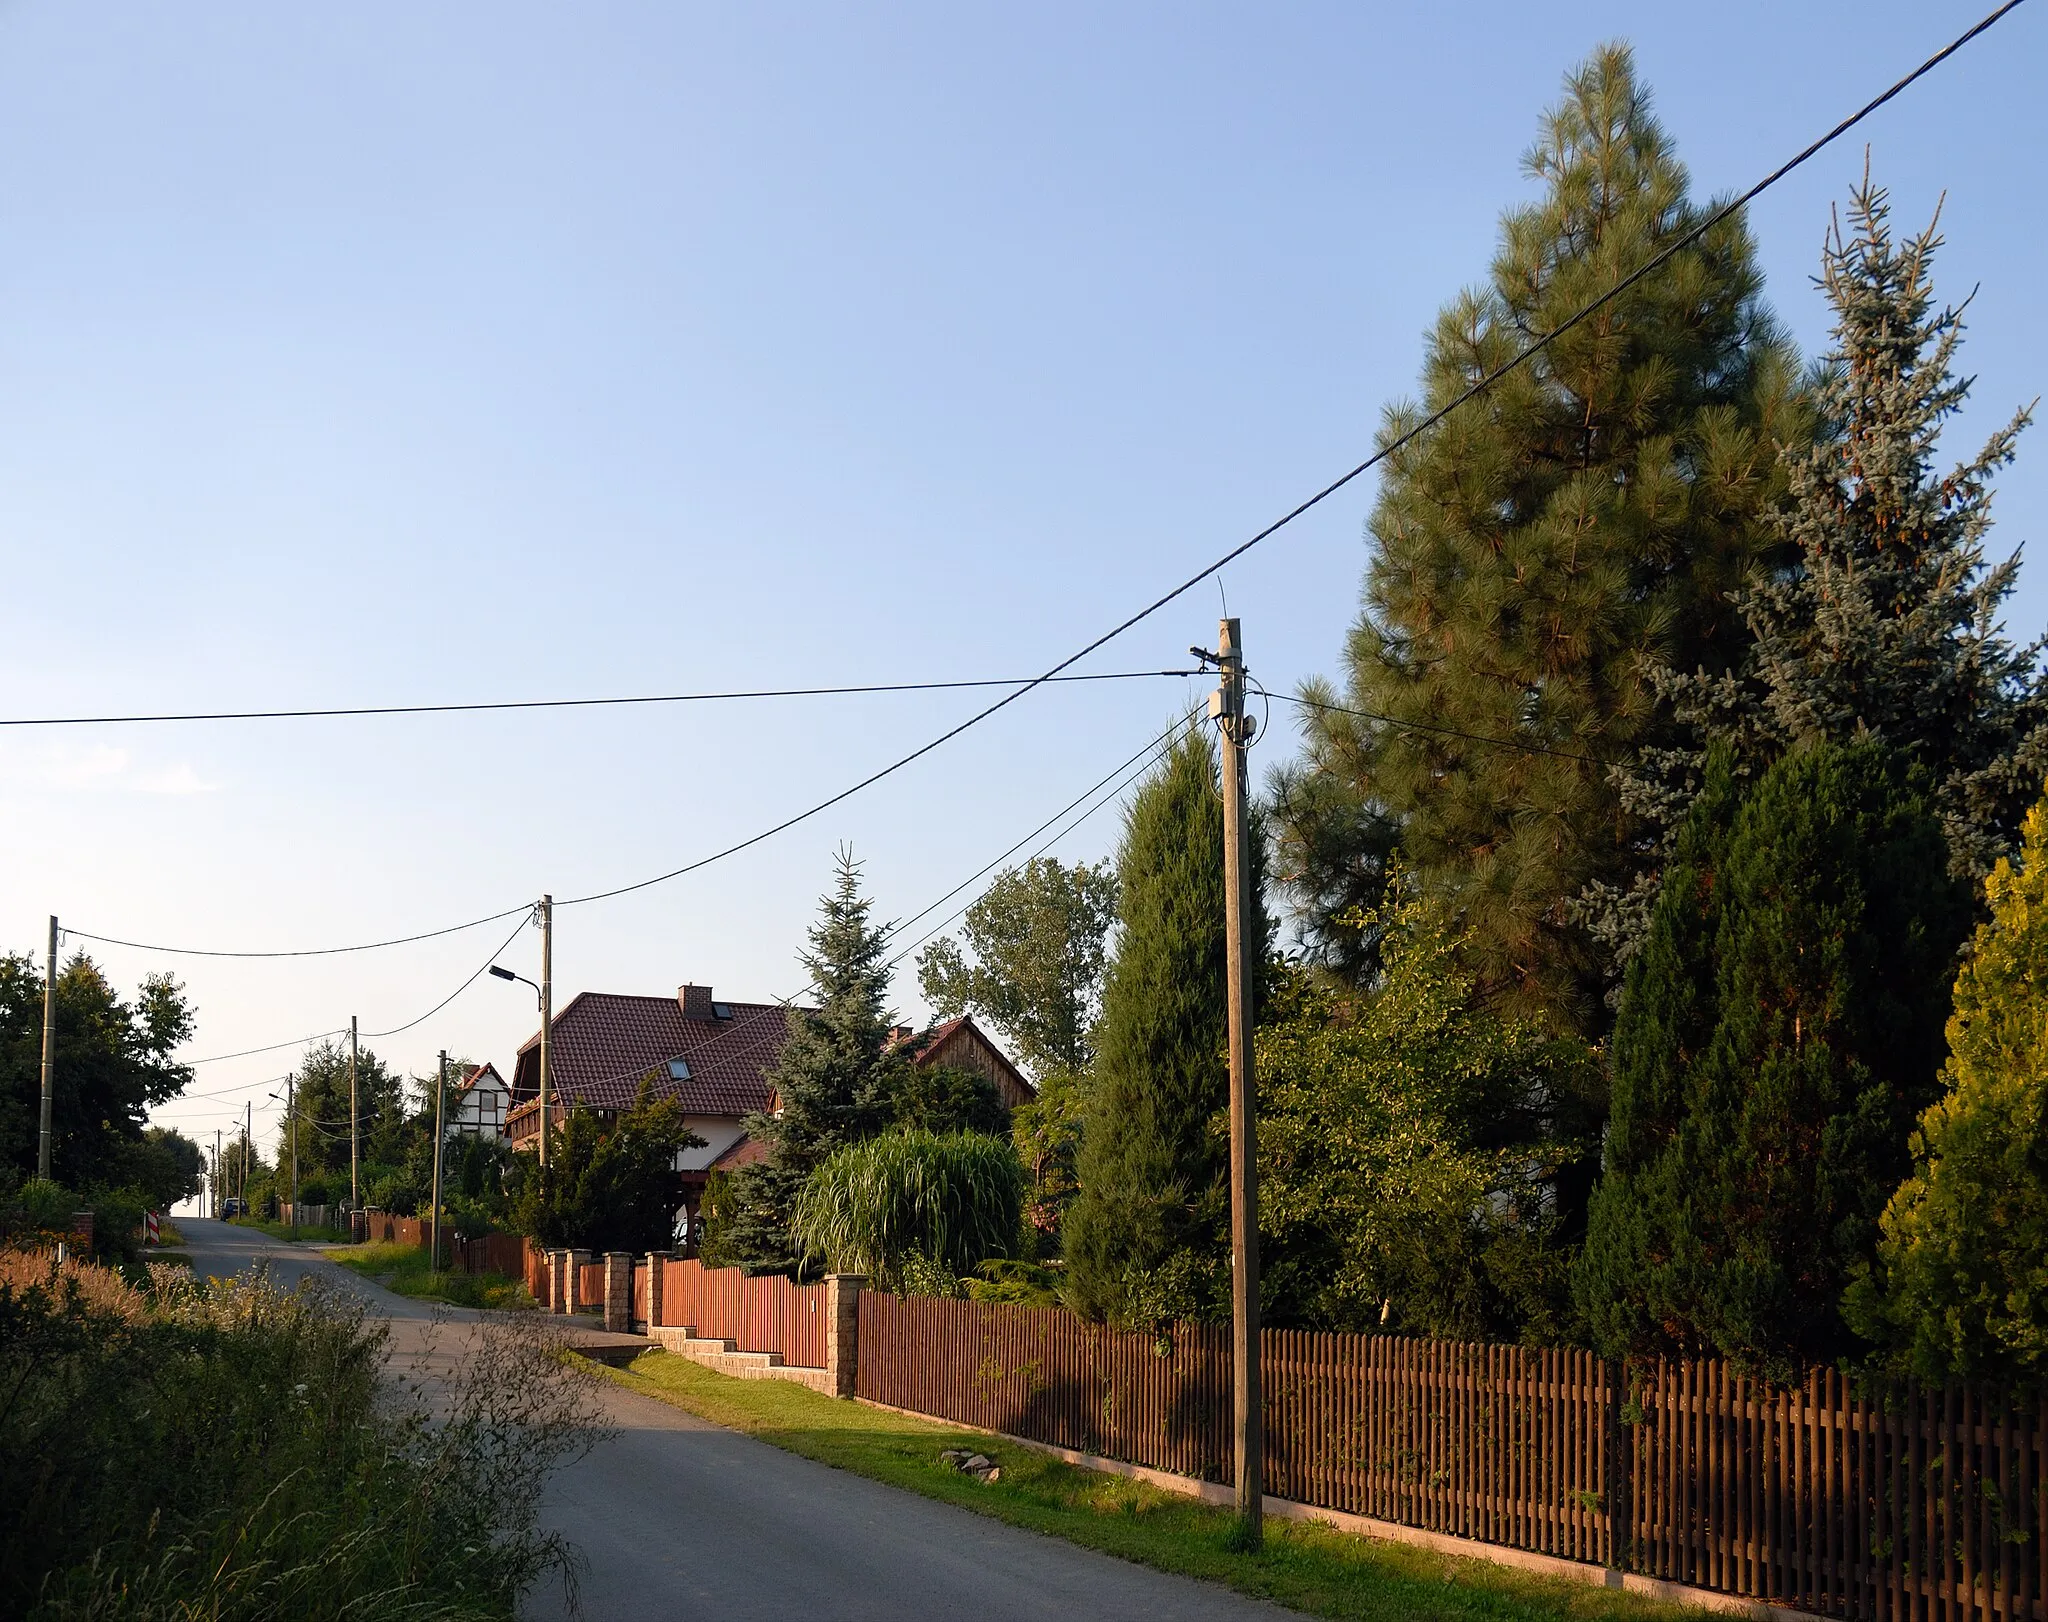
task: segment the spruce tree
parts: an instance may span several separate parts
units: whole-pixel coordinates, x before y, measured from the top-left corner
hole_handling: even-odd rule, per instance
[[[1359,715],[1311,711],[1305,762],[1277,783],[1284,864],[1305,882],[1304,904],[1371,898],[1392,827],[1423,894],[1448,902],[1469,930],[1468,958],[1484,994],[1573,1023],[1596,1023],[1600,960],[1569,907],[1591,881],[1625,881],[1637,863],[1605,764],[1650,738],[1658,717],[1648,674],[1657,666],[1727,668],[1742,651],[1729,600],[1757,554],[1760,514],[1779,486],[1772,439],[1791,430],[1794,362],[1763,304],[1751,240],[1739,215],[1723,222],[1445,421],[1388,458],[1373,518],[1364,606],[1345,653],[1345,696]],[[1525,163],[1544,195],[1507,213],[1490,280],[1447,306],[1428,340],[1421,402],[1391,410],[1381,434],[1386,444],[1669,247],[1704,218],[1624,46],[1605,46],[1572,76]],[[1336,702],[1335,690],[1311,684],[1305,697]]]
[[[1886,1347],[1901,1370],[1929,1379],[1972,1378],[2039,1390],[2048,1380],[2048,799],[2028,814],[2019,864],[2000,859],[1987,884],[1992,919],[1978,929],[1972,952],[1956,982],[1944,1097],[1926,1111],[1911,1144],[1915,1167],[1885,1209],[1876,1267],[1854,1283],[1845,1306],[1852,1324]]]
[[[1084,1316],[1136,1325],[1215,1315],[1228,1301],[1227,1137],[1215,1129],[1227,1099],[1223,825],[1217,759],[1205,731],[1190,727],[1131,803],[1116,864],[1121,926],[1107,978],[1078,1168],[1079,1191],[1063,1222],[1069,1301]]]
[[[1582,1308],[1607,1354],[1716,1353],[1771,1371],[1836,1358],[1855,1344],[1838,1311],[1844,1284],[1873,1251],[1882,1204],[1906,1170],[1910,1125],[1938,1089],[1948,982],[1968,918],[1968,890],[1947,871],[1942,827],[1896,757],[1872,739],[1848,746],[1823,744],[1786,756],[1746,795],[1739,794],[1730,748],[1717,746],[1669,867],[1644,948],[1631,963],[1612,1044],[1613,1088],[1604,1178],[1595,1194],[1576,1286]]]
[[[1972,381],[1954,372],[1963,326],[1960,309],[1936,304],[1931,271],[1941,241],[1934,226],[1902,242],[1892,235],[1887,194],[1866,178],[1852,195],[1847,236],[1838,225],[1824,244],[1820,282],[1834,314],[1833,343],[1814,390],[1818,436],[1785,450],[1791,498],[1771,519],[1781,544],[1777,562],[1737,598],[1752,645],[1739,672],[1717,672],[1681,665],[1658,681],[1693,743],[1651,750],[1623,798],[1643,816],[1652,846],[1675,824],[1698,782],[1706,738],[1728,739],[1739,775],[1757,776],[1790,747],[1874,735],[1927,772],[1934,787],[1954,872],[1979,883],[2012,844],[2048,761],[2048,704],[2038,673],[2039,644],[2017,649],[2004,637],[1998,617],[2016,582],[2018,555],[1986,565],[1992,476],[2011,461],[2030,412],[2021,410],[1969,460],[1943,472],[1934,465],[1942,429],[1966,404]],[[1617,970],[1635,947],[1656,884],[1653,860],[1626,894],[1610,889],[1596,903]]]
[[[780,1110],[746,1117],[747,1134],[768,1149],[767,1157],[732,1174],[720,1203],[720,1220],[706,1239],[707,1260],[761,1270],[794,1268],[802,1255],[792,1232],[797,1198],[812,1171],[840,1148],[873,1135],[891,1122],[908,1059],[888,1041],[895,1017],[888,1004],[887,930],[870,921],[872,901],[861,893],[859,864],[842,849],[834,890],[821,900],[821,917],[809,932],[811,949],[801,957],[818,1002],[816,1010],[791,1009],[787,1043],[766,1079],[773,1088]]]

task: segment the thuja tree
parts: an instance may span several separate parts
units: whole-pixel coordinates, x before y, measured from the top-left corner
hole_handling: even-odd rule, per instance
[[[764,1269],[794,1268],[802,1260],[794,1229],[797,1199],[811,1173],[841,1147],[872,1136],[893,1121],[909,1058],[889,1042],[894,1016],[887,1002],[890,973],[886,929],[871,921],[871,900],[861,892],[859,864],[842,849],[833,890],[821,902],[821,916],[809,932],[810,950],[801,957],[818,1004],[815,1010],[791,1009],[788,1038],[775,1066],[765,1074],[778,1108],[747,1117],[748,1135],[767,1149],[767,1157],[732,1174],[721,1192],[716,1220],[706,1233],[705,1256],[714,1263]]]
[[[1941,824],[1896,757],[1871,739],[1851,746],[1820,745],[1788,755],[1742,795],[1725,745],[1710,755],[1705,786],[1682,830],[1643,949],[1631,963],[1612,1042],[1612,1099],[1604,1177],[1595,1194],[1575,1285],[1583,1311],[1608,1354],[1718,1353],[1770,1371],[1838,1357],[1855,1346],[1838,1307],[1845,1284],[1876,1247],[1879,1212],[1907,1169],[1910,1126],[1938,1091],[1948,986],[1969,915],[1968,889],[1948,872]]]
[[[2048,1378],[2048,801],[2028,814],[2019,862],[1999,861],[1986,885],[1991,911],[1955,984],[1944,1097],[1927,1110],[1911,1143],[1915,1167],[1884,1211],[1876,1265],[1853,1285],[1846,1304],[1851,1323],[1887,1348],[1898,1367],[1929,1379],[1980,1378],[2039,1389]]]
[[[1447,901],[1469,929],[1465,950],[1485,995],[1573,1022],[1598,1021],[1598,956],[1569,907],[1589,882],[1626,879],[1638,860],[1603,761],[1633,751],[1659,724],[1649,673],[1660,664],[1726,669],[1742,651],[1729,597],[1757,556],[1760,513],[1780,486],[1773,440],[1795,433],[1792,356],[1760,299],[1761,278],[1745,223],[1732,215],[1388,460],[1373,517],[1364,609],[1345,648],[1343,691],[1312,684],[1304,696],[1369,714],[1310,708],[1304,761],[1277,783],[1282,865],[1311,913],[1310,929],[1379,890],[1379,868],[1394,840],[1424,894]],[[1703,216],[1624,46],[1606,46],[1570,77],[1526,162],[1543,195],[1506,215],[1490,279],[1447,305],[1428,340],[1420,401],[1390,411],[1380,437],[1386,445],[1697,228]]]
[[[1217,758],[1205,732],[1191,726],[1131,802],[1117,862],[1121,928],[1107,978],[1078,1164],[1079,1191],[1063,1221],[1069,1300],[1085,1316],[1135,1324],[1213,1315],[1227,1300],[1227,1140],[1214,1126],[1227,1101],[1223,825]],[[1255,925],[1254,962],[1264,960],[1264,912]]]
[[[1821,283],[1834,315],[1833,343],[1815,392],[1819,437],[1786,450],[1791,500],[1772,520],[1784,544],[1777,565],[1737,599],[1753,643],[1739,672],[1696,671],[1661,681],[1692,742],[1650,752],[1624,796],[1653,831],[1672,829],[1699,783],[1706,739],[1726,739],[1739,774],[1755,776],[1790,747],[1876,736],[1930,775],[1953,871],[1978,883],[2013,842],[2048,761],[2048,703],[2038,678],[2038,645],[2018,649],[2003,635],[1999,616],[2016,583],[2018,555],[1987,565],[1993,475],[2010,461],[2031,412],[2021,410],[1969,460],[1944,470],[1935,464],[1943,428],[1965,407],[1971,382],[1954,371],[1963,328],[1960,309],[1937,303],[1931,272],[1940,241],[1933,227],[1901,242],[1891,231],[1886,193],[1866,180],[1853,194],[1846,234],[1837,226],[1823,248]],[[1635,947],[1655,888],[1654,863],[1635,879],[1632,894],[1608,893],[1599,925],[1621,964]]]

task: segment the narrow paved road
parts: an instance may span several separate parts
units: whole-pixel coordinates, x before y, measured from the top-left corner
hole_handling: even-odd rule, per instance
[[[1197,1581],[1170,1576],[1015,1528],[802,1459],[634,1393],[607,1386],[603,1398],[617,1437],[556,1477],[543,1508],[543,1522],[578,1544],[588,1565],[581,1580],[582,1614],[592,1622],[788,1619],[804,1622],[971,1618],[973,1622],[1074,1622],[1078,1619],[1183,1619],[1187,1622],[1278,1622],[1294,1614]],[[203,1273],[227,1275],[263,1260],[282,1283],[313,1273],[356,1290],[392,1322],[394,1355],[433,1357],[435,1340],[475,1314],[444,1312],[437,1331],[434,1309],[387,1292],[299,1247],[221,1223],[180,1219],[194,1265]],[[531,1595],[521,1614],[535,1622],[571,1615],[559,1587]]]

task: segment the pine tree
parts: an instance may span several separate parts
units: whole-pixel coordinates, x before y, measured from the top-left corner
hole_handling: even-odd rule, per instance
[[[779,1105],[778,1113],[749,1115],[747,1134],[768,1149],[767,1158],[734,1172],[720,1201],[721,1219],[706,1241],[706,1256],[722,1264],[772,1270],[797,1266],[802,1252],[792,1235],[797,1198],[811,1172],[841,1147],[870,1137],[890,1123],[908,1059],[889,1045],[895,1017],[888,1005],[887,931],[870,921],[871,901],[860,892],[860,866],[842,849],[834,891],[821,900],[821,917],[808,934],[812,947],[801,959],[811,978],[818,1009],[790,1011],[788,1041],[767,1077]]]
[[[1375,896],[1390,825],[1424,894],[1448,901],[1469,930],[1468,955],[1484,993],[1573,1022],[1595,1023],[1600,960],[1569,907],[1591,881],[1626,881],[1636,861],[1603,759],[1627,755],[1658,721],[1649,674],[1660,662],[1725,669],[1742,651],[1728,600],[1756,556],[1760,514],[1778,487],[1772,436],[1791,431],[1794,362],[1760,299],[1760,277],[1745,224],[1732,216],[1450,418],[1389,458],[1373,517],[1364,609],[1345,651],[1349,706],[1383,718],[1311,711],[1306,761],[1278,783],[1283,863],[1315,892],[1349,905]],[[1390,411],[1381,438],[1387,443],[1666,249],[1704,218],[1623,45],[1603,47],[1572,77],[1525,164],[1545,195],[1507,214],[1490,281],[1447,306],[1429,339],[1421,402]],[[1334,691],[1311,683],[1304,696],[1332,703]]]
[[[1631,964],[1612,1043],[1613,1089],[1604,1179],[1595,1194],[1576,1284],[1582,1308],[1608,1354],[1719,1353],[1771,1371],[1834,1358],[1854,1346],[1838,1307],[1851,1272],[1873,1252],[1883,1200],[1906,1170],[1909,1126],[1937,1090],[1948,983],[1968,919],[1968,889],[1947,872],[1941,826],[1894,756],[1872,739],[1848,746],[1822,744],[1784,757],[1746,796],[1739,795],[1730,748],[1717,746],[1668,870],[1645,946]]]
[[[1215,1127],[1227,1100],[1223,823],[1217,759],[1205,732],[1191,727],[1132,801],[1117,862],[1121,928],[1107,979],[1078,1170],[1079,1192],[1063,1221],[1069,1300],[1087,1317],[1139,1324],[1213,1315],[1227,1299],[1227,1139]],[[1264,922],[1255,931],[1263,959]]]
[[[1757,776],[1789,747],[1873,735],[1927,771],[1936,789],[1953,871],[1977,883],[2011,845],[2048,760],[2048,702],[2037,671],[2040,644],[2017,649],[2003,636],[1998,617],[2017,580],[2018,556],[1986,566],[1992,475],[2011,462],[2030,411],[2020,411],[1970,460],[1942,473],[1933,464],[1943,427],[1964,407],[1972,384],[1953,370],[1963,330],[1960,308],[1937,306],[1930,273],[1941,242],[1934,226],[1902,243],[1892,236],[1887,195],[1866,178],[1852,195],[1849,236],[1837,226],[1824,244],[1821,283],[1834,314],[1833,344],[1814,391],[1818,437],[1785,453],[1791,501],[1773,516],[1784,559],[1737,598],[1752,645],[1741,671],[1663,675],[1658,684],[1695,738],[1726,737],[1741,775]],[[1624,797],[1654,832],[1674,827],[1699,780],[1703,744],[1651,751]],[[1637,876],[1631,896],[1607,892],[1601,929],[1620,968],[1637,940],[1656,884],[1654,860]]]
[[[1890,1350],[1901,1369],[1928,1379],[1971,1378],[2039,1389],[2048,1378],[2048,799],[2028,813],[2019,864],[2000,859],[1987,884],[1991,921],[1979,927],[1971,955],[1957,978],[1948,1033],[1947,1094],[1924,1113],[1911,1146],[1915,1166],[1885,1209],[1876,1267],[1853,1285],[1845,1306],[1852,1324]]]

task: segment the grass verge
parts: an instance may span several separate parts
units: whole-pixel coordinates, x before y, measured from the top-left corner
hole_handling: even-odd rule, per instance
[[[330,1227],[290,1226],[274,1220],[249,1217],[228,1218],[229,1224],[261,1232],[271,1237],[290,1242],[327,1245],[348,1242],[351,1236],[344,1230]]]
[[[787,1381],[731,1379],[678,1356],[654,1350],[623,1370],[601,1369],[607,1378],[717,1423],[834,1467],[1151,1567],[1221,1584],[1315,1616],[1393,1622],[1422,1618],[1483,1622],[1673,1622],[1705,1614],[1627,1593],[1350,1535],[1321,1525],[1268,1518],[1264,1549],[1255,1556],[1232,1552],[1233,1514],[1140,1482],[1078,1468],[997,1438],[826,1397]],[[939,1462],[942,1448],[973,1447],[1001,1465],[1000,1479],[984,1485]]]
[[[530,1307],[535,1304],[523,1281],[494,1273],[470,1274],[432,1270],[425,1250],[395,1241],[323,1250],[323,1256],[408,1298],[437,1300],[464,1307],[496,1309]]]

